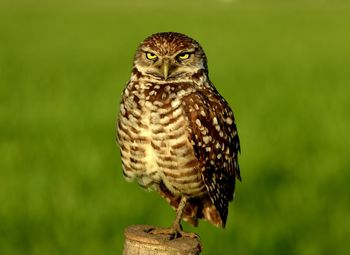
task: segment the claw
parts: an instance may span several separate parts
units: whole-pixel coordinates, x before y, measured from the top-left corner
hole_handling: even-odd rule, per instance
[[[154,235],[164,235],[168,236],[167,239],[170,240],[174,239],[179,237],[177,231],[176,231],[172,228],[165,228],[160,229],[152,228],[147,231],[147,233]]]
[[[172,228],[168,228],[160,229],[152,228],[146,231],[146,232],[150,234],[157,235],[166,235],[168,240],[171,240],[183,237],[185,237],[193,239],[199,239],[199,236],[197,235],[198,234],[185,232],[179,229]]]

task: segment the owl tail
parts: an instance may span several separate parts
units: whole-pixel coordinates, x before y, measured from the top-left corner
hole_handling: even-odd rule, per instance
[[[186,206],[183,213],[182,219],[194,226],[197,227],[199,222],[197,221],[200,219],[204,219],[217,227],[224,227],[224,224],[221,218],[219,213],[215,207],[212,203],[208,195],[206,194],[200,197],[193,197],[188,199]],[[171,193],[164,185],[160,185],[158,191],[162,197],[166,199],[166,200],[172,207],[175,211],[178,207],[182,196],[176,196]]]

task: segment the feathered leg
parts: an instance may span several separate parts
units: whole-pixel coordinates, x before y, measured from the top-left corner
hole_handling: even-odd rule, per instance
[[[149,233],[154,234],[159,234],[168,235],[171,237],[168,239],[173,239],[178,238],[183,236],[186,237],[194,238],[198,238],[197,234],[184,232],[182,229],[181,222],[182,217],[187,201],[187,197],[182,195],[179,205],[177,209],[176,216],[175,220],[170,228],[160,229],[153,229],[149,230]]]

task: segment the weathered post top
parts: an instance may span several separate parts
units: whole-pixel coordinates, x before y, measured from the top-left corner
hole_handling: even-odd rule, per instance
[[[126,255],[192,255],[196,255],[200,253],[202,249],[200,242],[197,238],[183,237],[173,239],[169,240],[168,236],[159,234],[153,234],[149,233],[151,229],[162,229],[151,226],[143,225],[133,225],[126,228],[124,233],[125,237],[124,250],[123,254]]]

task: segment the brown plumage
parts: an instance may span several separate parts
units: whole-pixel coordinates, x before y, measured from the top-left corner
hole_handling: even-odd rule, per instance
[[[239,140],[233,114],[228,104],[209,80],[206,56],[200,45],[194,40],[181,33],[156,33],[143,41],[136,52],[131,77],[122,95],[118,120],[118,140],[120,147],[124,176],[129,180],[137,179],[140,185],[146,188],[155,188],[177,211],[177,217],[171,230],[176,234],[181,234],[180,220],[184,219],[194,225],[198,225],[198,219],[204,218],[216,226],[225,227],[228,211],[228,204],[233,198],[236,178],[240,180],[240,174],[238,162],[238,153],[240,149]]]

